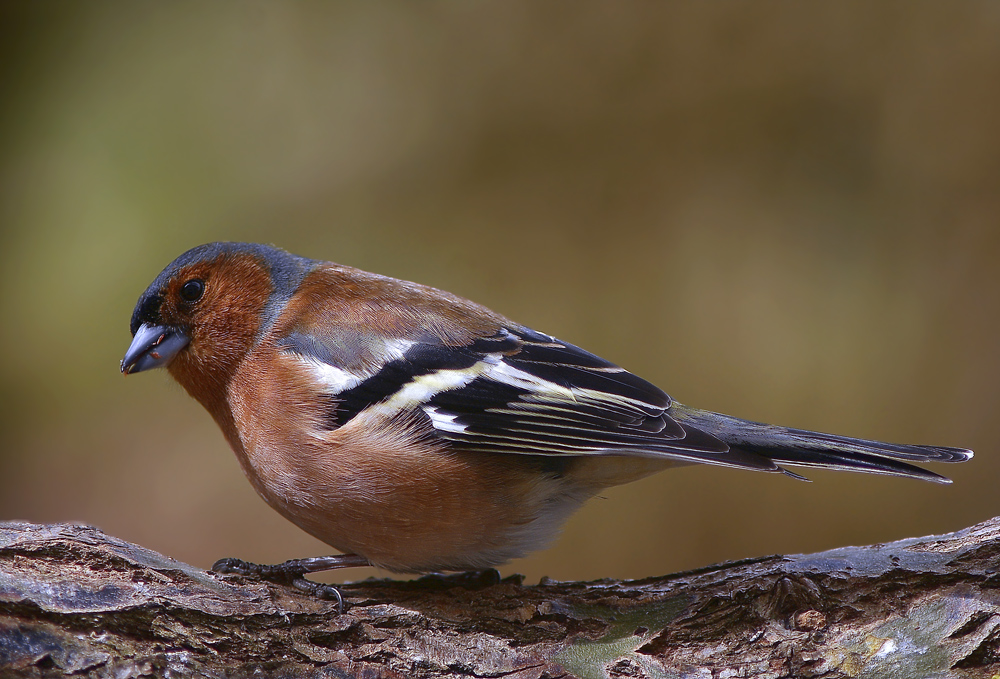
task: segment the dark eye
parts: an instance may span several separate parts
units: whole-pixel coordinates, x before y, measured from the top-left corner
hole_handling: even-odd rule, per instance
[[[199,279],[193,279],[184,283],[180,290],[180,297],[187,302],[194,302],[201,298],[205,288],[205,285],[203,281]]]

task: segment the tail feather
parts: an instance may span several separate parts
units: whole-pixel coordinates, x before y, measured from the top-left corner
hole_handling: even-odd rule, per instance
[[[909,463],[916,462],[962,462],[974,457],[971,450],[947,447],[887,443],[783,427],[744,420],[721,414],[693,408],[674,402],[667,413],[683,425],[691,426],[710,434],[739,450],[764,457],[778,463],[793,466],[825,468],[909,477],[941,483],[951,483],[950,479]],[[802,478],[795,474],[782,470],[792,476]]]

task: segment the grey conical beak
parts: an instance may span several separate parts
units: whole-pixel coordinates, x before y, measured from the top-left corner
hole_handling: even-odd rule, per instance
[[[136,331],[130,346],[121,362],[121,371],[126,375],[167,365],[190,341],[190,337],[179,328],[171,326],[143,324]]]

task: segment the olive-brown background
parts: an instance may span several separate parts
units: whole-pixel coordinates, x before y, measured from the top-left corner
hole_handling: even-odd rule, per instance
[[[161,268],[190,246],[213,240],[252,240],[452,290],[618,362],[690,404],[760,420],[880,439],[970,446],[979,453],[971,464],[936,469],[956,479],[951,487],[904,480],[810,471],[813,482],[711,468],[685,468],[609,491],[574,517],[556,545],[506,569],[562,579],[653,575],[746,556],[814,550],[956,529],[1000,513],[1000,356],[1000,5],[993,3],[604,3],[491,1],[406,3],[3,3],[0,20],[0,519],[85,522],[202,567],[223,555],[270,561],[325,552],[323,546],[277,516],[255,496],[209,416],[161,371],[124,379],[118,372],[134,301]]]

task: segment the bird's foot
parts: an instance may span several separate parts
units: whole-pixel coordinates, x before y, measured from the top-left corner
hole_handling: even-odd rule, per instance
[[[499,571],[493,568],[489,568],[481,570],[461,572],[448,574],[432,573],[421,577],[419,581],[427,583],[438,584],[448,587],[456,586],[468,589],[479,589],[498,584],[502,581]]]
[[[312,581],[305,578],[305,574],[338,568],[370,565],[365,558],[354,555],[337,555],[326,557],[319,557],[291,560],[273,565],[253,563],[234,558],[225,558],[218,561],[212,566],[211,571],[221,574],[235,574],[293,587],[311,596],[324,600],[337,601],[338,613],[343,613],[346,608],[345,600],[339,589],[335,586]]]

